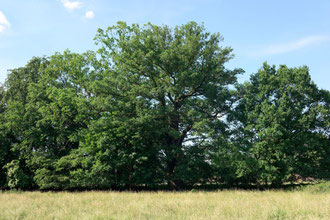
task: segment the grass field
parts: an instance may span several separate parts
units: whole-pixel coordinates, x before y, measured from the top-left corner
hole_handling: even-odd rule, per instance
[[[208,192],[145,192],[141,193],[125,192],[102,192],[98,191],[69,193],[71,192],[61,192],[57,193],[51,192],[0,192],[0,219],[330,219],[330,192],[316,193],[305,191],[295,191],[289,192],[281,191],[251,191],[229,190],[228,191]]]

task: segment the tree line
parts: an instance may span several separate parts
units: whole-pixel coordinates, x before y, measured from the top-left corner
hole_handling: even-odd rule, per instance
[[[237,76],[244,71],[239,68],[230,71],[224,65],[233,57],[232,48],[221,46],[222,37],[217,33],[209,33],[203,25],[192,22],[173,28],[148,24],[141,26],[136,24],[128,25],[123,21],[104,30],[99,29],[95,38],[99,50],[80,53],[67,51],[47,57],[34,57],[23,67],[10,70],[4,85],[0,87],[0,188],[56,190],[81,189],[132,189],[138,187],[156,189],[161,187],[175,189],[214,184],[226,184],[232,186],[279,186],[290,181],[296,181],[298,177],[308,177],[322,179],[330,177],[330,107],[330,94],[328,90],[318,89],[311,79],[307,67],[292,68],[282,65],[277,68],[264,63],[257,73],[252,74],[249,82],[237,83]]]

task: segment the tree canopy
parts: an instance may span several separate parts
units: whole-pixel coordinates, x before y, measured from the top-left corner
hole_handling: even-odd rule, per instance
[[[280,185],[296,176],[319,178],[329,178],[330,156],[329,133],[329,91],[318,89],[311,79],[307,67],[294,68],[270,66],[266,64],[244,84],[238,84],[236,76],[244,71],[239,68],[230,71],[224,65],[233,58],[232,49],[221,45],[222,38],[218,33],[210,34],[203,25],[192,22],[173,28],[148,24],[141,26],[137,24],[128,25],[123,21],[104,30],[99,29],[95,38],[99,48],[96,52],[90,51],[80,54],[67,51],[48,57],[32,58],[25,67],[11,70],[5,83],[0,89],[0,188],[45,189],[104,189],[165,188],[175,189],[210,184],[221,184]]]

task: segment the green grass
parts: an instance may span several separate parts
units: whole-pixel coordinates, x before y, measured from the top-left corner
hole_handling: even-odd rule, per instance
[[[69,193],[71,192],[60,192],[56,193],[52,192],[0,192],[0,219],[330,219],[330,192],[314,193],[307,189],[300,191],[252,191],[230,190],[215,192],[143,192],[139,193],[127,192],[105,192],[97,191]]]
[[[318,183],[313,185],[308,185],[304,187],[303,186],[301,190],[313,193],[330,193],[330,181],[322,181]]]

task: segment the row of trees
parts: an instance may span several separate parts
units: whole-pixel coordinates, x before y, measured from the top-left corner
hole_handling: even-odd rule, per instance
[[[259,185],[267,184],[280,185],[297,177],[329,178],[330,174],[329,114],[330,94],[328,90],[319,90],[311,80],[307,67],[293,68],[281,66],[277,69],[266,64],[244,84],[237,84],[236,76],[244,71],[240,69],[229,70],[223,65],[233,57],[231,48],[219,46],[221,35],[208,33],[203,26],[193,22],[173,28],[148,24],[141,27],[120,22],[106,30],[99,30],[95,38],[100,47],[98,51],[79,54],[66,51],[47,58],[32,58],[25,67],[10,70],[5,84],[0,89],[0,188],[43,189],[121,189],[138,187],[155,188],[165,186],[172,188],[189,187],[202,184]]]

